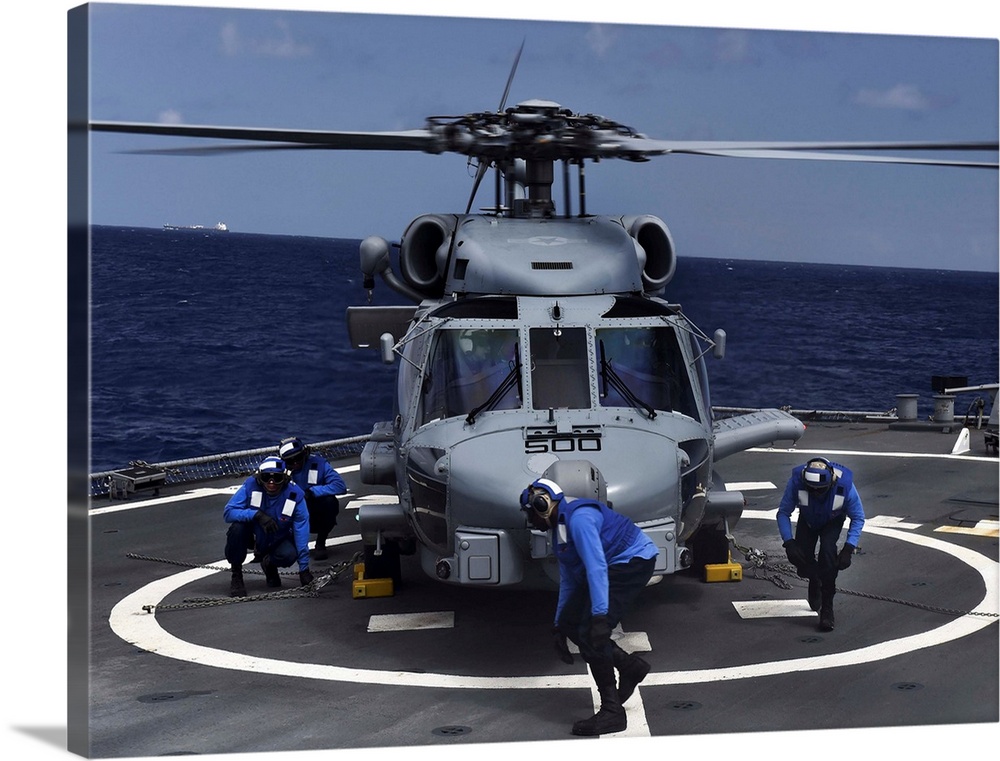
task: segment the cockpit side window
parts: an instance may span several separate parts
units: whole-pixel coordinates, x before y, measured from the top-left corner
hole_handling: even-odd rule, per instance
[[[698,420],[698,413],[683,355],[678,345],[674,331],[668,327],[654,326],[642,327],[599,328],[595,334],[599,380],[600,403],[602,407],[620,407],[647,406],[659,411],[676,411]]]
[[[585,328],[555,328],[531,328],[530,333],[532,406],[536,410],[555,408],[583,409],[591,407],[588,361],[587,337]]]
[[[485,404],[516,368],[518,335],[515,329],[462,329],[437,330],[427,363],[421,394],[421,424],[435,420],[467,414]],[[521,406],[519,383],[513,383],[501,397],[489,404],[489,409],[515,409]]]

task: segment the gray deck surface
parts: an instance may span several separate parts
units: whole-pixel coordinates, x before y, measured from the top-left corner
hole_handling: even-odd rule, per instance
[[[563,665],[550,650],[548,635],[555,591],[457,589],[425,577],[415,558],[404,558],[403,583],[390,598],[352,599],[350,574],[325,586],[316,597],[227,603],[228,573],[197,567],[223,564],[225,492],[168,502],[166,490],[157,499],[95,500],[91,510],[92,576],[91,757],[106,758],[331,749],[426,747],[421,759],[460,747],[495,758],[552,746],[495,744],[525,741],[588,741],[568,734],[573,722],[593,712],[592,684],[582,663]],[[948,737],[996,737],[998,702],[997,458],[987,456],[979,433],[973,432],[971,453],[951,457],[956,434],[855,423],[812,423],[794,450],[754,450],[729,457],[717,466],[728,483],[742,485],[749,505],[733,532],[738,546],[760,549],[775,563],[785,562],[773,517],[789,469],[818,451],[854,469],[868,520],[854,564],[839,576],[835,631],[821,634],[805,603],[804,581],[784,575],[788,590],[734,552],[745,571],[741,582],[706,583],[693,573],[677,574],[647,588],[623,629],[625,647],[642,650],[654,669],[629,705],[630,730],[599,739],[610,743],[620,736],[666,738],[652,747],[673,751],[708,740],[721,752],[781,753],[784,736],[768,731],[902,727],[888,735],[899,749],[918,742],[933,725],[949,725]],[[342,514],[332,558],[312,565],[317,573],[349,559],[360,548],[351,511],[365,492],[350,464],[339,463],[353,497]],[[444,627],[372,631],[394,614],[409,616],[403,623]],[[839,733],[832,746],[867,742],[870,732]],[[268,592],[261,575],[246,576],[249,595]],[[169,609],[194,598],[222,601],[207,607]],[[284,589],[297,589],[297,578],[288,577]],[[161,605],[155,614],[143,612],[142,605]],[[977,608],[991,616],[958,615]]]

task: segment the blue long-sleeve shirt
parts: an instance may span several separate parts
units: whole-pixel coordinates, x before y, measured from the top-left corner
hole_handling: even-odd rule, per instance
[[[842,466],[835,465],[842,473],[837,482],[825,493],[819,494],[807,488],[802,484],[801,477],[802,466],[795,468],[786,485],[776,516],[780,535],[783,542],[793,539],[791,516],[795,509],[799,508],[799,520],[804,520],[811,528],[818,530],[833,518],[845,513],[850,522],[845,543],[857,547],[865,520],[863,505],[859,494],[853,482],[853,473]]]
[[[293,483],[288,484],[274,496],[269,496],[258,484],[255,477],[248,477],[224,507],[224,519],[227,523],[244,522],[253,524],[257,551],[262,554],[286,538],[291,539],[296,549],[300,571],[309,567],[309,519],[303,491]],[[264,512],[278,524],[278,530],[268,535],[255,519],[257,512]]]
[[[293,481],[304,491],[318,497],[333,496],[344,493],[346,489],[345,482],[338,472],[320,455],[311,453],[306,460],[301,468],[291,473]]]
[[[592,616],[607,615],[609,602],[608,566],[626,563],[637,557],[649,559],[656,557],[658,551],[655,545],[632,521],[597,501],[567,498],[560,502],[557,525],[553,528],[553,550],[560,567],[560,586],[555,618],[558,623],[564,606],[574,592],[586,583],[589,590]]]

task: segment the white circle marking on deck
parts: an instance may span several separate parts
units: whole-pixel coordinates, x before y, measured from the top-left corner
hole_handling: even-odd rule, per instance
[[[113,609],[109,618],[110,627],[122,639],[142,649],[167,657],[219,668],[285,676],[388,685],[480,689],[591,688],[592,681],[588,673],[560,676],[551,675],[531,677],[473,676],[350,668],[325,664],[303,663],[254,656],[191,643],[172,635],[160,626],[155,614],[145,612],[143,608],[185,585],[219,571],[200,568],[182,572],[146,585],[123,599]],[[649,673],[642,686],[688,684],[741,679],[854,665],[871,662],[942,644],[971,634],[994,623],[996,619],[985,615],[965,615],[932,630],[840,653],[712,669]],[[967,564],[981,576],[987,593],[972,612],[995,614],[998,610],[998,563],[979,553],[934,538],[878,526],[869,526],[866,531],[946,553]],[[774,520],[774,511],[744,511],[742,518]]]

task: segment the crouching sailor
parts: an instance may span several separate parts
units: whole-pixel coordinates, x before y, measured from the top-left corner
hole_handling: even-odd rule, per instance
[[[337,471],[319,454],[311,452],[309,447],[296,437],[288,437],[279,442],[279,456],[283,459],[292,479],[304,492],[309,518],[311,531],[316,533],[316,540],[312,556],[319,561],[327,558],[326,541],[335,526],[340,506],[337,495],[346,492],[345,483]]]
[[[298,563],[300,581],[303,587],[314,580],[309,567],[309,520],[303,490],[293,483],[282,459],[271,455],[261,462],[255,474],[247,479],[224,507],[224,520],[231,525],[227,532],[225,556],[232,569],[230,597],[246,597],[242,568],[249,549],[255,550],[254,559],[261,563],[268,587],[280,587],[282,583],[278,568]]]
[[[865,519],[862,502],[854,483],[852,471],[841,465],[819,457],[793,468],[777,512],[777,524],[789,562],[795,566],[800,577],[808,579],[808,603],[811,609],[819,612],[819,630],[832,631],[835,623],[833,604],[838,573],[850,567],[852,556],[857,548]],[[850,523],[844,544],[838,553],[837,543],[844,525],[849,518]],[[793,539],[790,516],[797,507],[800,512]],[[816,553],[817,540],[819,544],[818,559]]]
[[[650,665],[637,655],[628,653],[611,640],[611,633],[653,574],[658,549],[633,522],[597,500],[566,497],[556,482],[540,477],[521,493],[521,506],[533,527],[541,531],[552,531],[552,550],[559,563],[560,585],[552,636],[556,652],[565,663],[573,663],[573,656],[567,645],[567,638],[577,645],[584,660],[589,665],[602,704],[595,716],[575,722],[572,731],[576,735],[596,735],[624,731],[628,726],[623,705],[650,670]],[[620,675],[616,685],[615,669]]]

